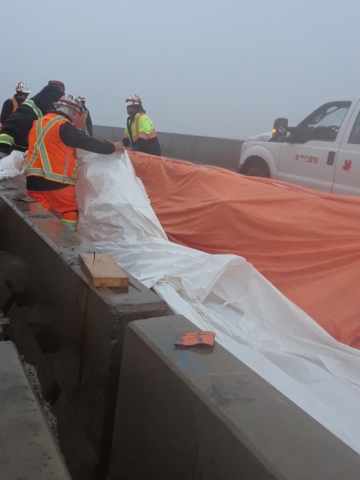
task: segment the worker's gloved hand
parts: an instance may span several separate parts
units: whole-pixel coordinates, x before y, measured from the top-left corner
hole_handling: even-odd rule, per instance
[[[124,152],[124,146],[122,142],[114,142],[115,151],[118,152]]]
[[[105,140],[106,142],[111,143],[114,147],[115,148],[115,152],[123,152],[124,150],[124,146],[122,142],[113,142],[109,140]]]

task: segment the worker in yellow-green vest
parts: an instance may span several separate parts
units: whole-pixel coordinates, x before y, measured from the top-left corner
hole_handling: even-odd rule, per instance
[[[131,151],[137,151],[147,153],[153,155],[161,156],[161,149],[154,126],[150,118],[147,116],[142,104],[140,97],[136,95],[131,95],[126,100],[127,114],[128,112],[127,124],[123,141],[124,147],[131,147]]]

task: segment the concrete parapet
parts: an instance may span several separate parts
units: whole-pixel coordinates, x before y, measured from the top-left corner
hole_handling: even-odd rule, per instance
[[[133,322],[127,327],[115,423],[112,459],[110,469],[110,480],[178,480],[182,479],[231,480],[239,479],[246,480],[330,480],[356,480],[359,476],[360,456],[217,343],[213,350],[200,347],[179,350],[174,345],[182,332],[196,330],[192,323],[180,316]]]
[[[89,283],[79,264],[79,253],[97,253],[93,244],[73,232],[38,204],[30,201],[11,181],[1,181],[0,186],[0,214],[1,218],[0,249],[14,255],[21,260],[18,265],[24,264],[22,285],[27,304],[42,306],[47,312],[46,336],[37,330],[34,334],[42,351],[51,365],[57,382],[61,389],[61,397],[66,396],[66,405],[70,404],[76,416],[98,455],[105,461],[109,454],[122,352],[124,330],[127,323],[141,318],[156,317],[172,313],[167,304],[154,293],[131,276],[129,292],[124,294],[115,289],[96,289]],[[54,404],[54,408],[61,417],[61,411]],[[71,455],[64,446],[63,452]]]
[[[0,480],[18,480],[22,479],[31,480],[71,480],[53,436],[48,427],[39,404],[30,384],[16,350],[11,342],[0,342],[0,449]]]
[[[158,136],[162,151],[162,155],[170,158],[186,160],[198,164],[217,166],[231,170],[236,171],[239,163],[241,148],[243,141],[233,139],[229,139],[210,137],[158,132]],[[118,140],[122,140],[125,128],[94,126],[94,136],[102,140],[109,139],[113,141]]]

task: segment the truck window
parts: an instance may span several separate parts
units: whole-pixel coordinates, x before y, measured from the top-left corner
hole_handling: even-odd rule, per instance
[[[350,144],[360,144],[360,113],[359,113],[356,119],[351,132],[348,142]]]
[[[335,141],[343,121],[349,109],[351,102],[339,101],[341,102],[334,102],[323,105],[314,112],[302,122],[297,127],[298,132],[304,142],[311,140],[330,141]]]

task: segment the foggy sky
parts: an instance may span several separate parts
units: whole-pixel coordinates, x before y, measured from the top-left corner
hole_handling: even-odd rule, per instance
[[[10,97],[18,81],[26,81],[35,95],[51,78],[65,81],[67,93],[85,95],[94,124],[124,126],[126,121],[125,98],[132,93],[140,94],[148,114],[159,131],[243,139],[250,135],[270,130],[275,117],[286,116],[293,125],[326,101],[360,94],[359,22],[360,14],[360,0],[254,0],[250,1],[230,0],[138,0],[134,2],[118,0],[62,0],[58,1],[40,0],[0,1],[2,13],[1,34],[0,102]]]

